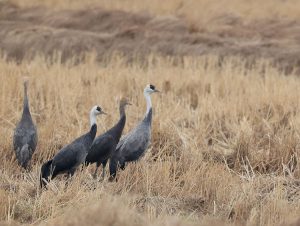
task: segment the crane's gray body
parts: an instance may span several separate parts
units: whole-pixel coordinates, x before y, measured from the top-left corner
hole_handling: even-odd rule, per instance
[[[46,182],[43,180],[49,181],[51,175],[51,179],[53,179],[60,174],[67,173],[71,176],[73,175],[78,166],[82,164],[85,160],[89,150],[96,135],[97,130],[97,126],[95,123],[91,128],[89,132],[83,135],[76,139],[71,143],[61,149],[53,158],[53,159],[48,161],[44,163],[41,169],[41,186],[46,185]]]
[[[84,162],[90,148],[96,135],[97,131],[96,116],[100,114],[105,114],[99,106],[94,106],[90,112],[90,124],[91,126],[89,131],[61,149],[52,159],[44,163],[41,168],[40,179],[40,183],[41,187],[45,186],[49,180],[54,178],[58,175],[67,172],[71,177],[75,171],[78,167],[80,165]]]
[[[126,162],[136,161],[142,157],[145,153],[150,143],[151,137],[151,131],[152,111],[152,107],[144,118],[133,130],[123,137],[121,139],[117,146],[116,150],[114,154],[110,160],[110,173],[112,177],[115,177],[118,164],[124,170]]]
[[[64,173],[67,172],[71,174],[73,174],[78,166],[82,164],[85,160],[89,150],[91,146],[95,136],[89,132],[87,134],[83,135],[75,140],[71,143],[60,150],[54,157],[52,163],[53,172],[52,176],[53,178],[58,174]]]
[[[125,105],[131,104],[127,101],[128,100],[123,98],[120,102],[119,110],[120,112],[120,118],[118,122],[110,129],[103,134],[97,137],[94,141],[90,149],[85,162],[87,164],[91,164],[96,163],[96,167],[94,175],[95,179],[97,176],[97,172],[100,165],[102,164],[103,169],[102,172],[102,178],[104,178],[105,174],[105,169],[108,159],[112,156],[116,149],[118,143],[122,134],[126,121]]]
[[[27,168],[29,163],[36,148],[38,140],[37,130],[35,125],[34,124],[30,113],[27,94],[27,85],[28,84],[24,83],[24,100],[22,117],[20,121],[17,125],[14,131],[13,142],[14,149],[18,162],[22,167]]]

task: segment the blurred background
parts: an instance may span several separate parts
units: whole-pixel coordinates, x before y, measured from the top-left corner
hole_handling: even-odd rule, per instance
[[[266,58],[271,60],[276,67],[288,74],[292,72],[299,73],[300,13],[300,2],[296,0],[191,0],[184,1],[180,0],[165,1],[155,0],[140,1],[136,0],[88,0],[84,1],[74,0],[47,0],[43,1],[35,0],[13,0],[0,2],[0,50],[7,58],[21,61],[25,58],[31,59],[38,54],[52,58],[58,56],[63,62],[73,57],[75,61],[80,61],[86,51],[95,53],[98,61],[102,61],[112,54],[116,53],[124,55],[130,60],[135,58],[142,59],[152,53],[164,56],[187,56],[216,55],[222,58],[228,56],[241,56],[248,61],[250,65],[258,58]]]

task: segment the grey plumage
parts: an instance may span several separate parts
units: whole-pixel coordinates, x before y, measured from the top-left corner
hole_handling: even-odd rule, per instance
[[[113,155],[110,159],[110,174],[112,180],[116,175],[117,169],[119,165],[121,169],[124,169],[126,162],[136,161],[142,157],[145,153],[150,143],[151,137],[152,108],[150,94],[154,92],[158,92],[153,85],[149,85],[144,89],[144,93],[147,103],[147,109],[146,114],[144,118],[133,130],[123,137],[121,139],[117,146],[116,150]]]
[[[24,83],[24,92],[23,111],[22,116],[20,121],[17,125],[14,131],[13,142],[14,149],[18,162],[22,167],[26,169],[27,168],[29,163],[36,148],[38,140],[37,130],[35,125],[33,122],[30,111],[29,106],[27,92],[28,87],[28,83],[26,80]]]
[[[50,178],[53,179],[58,175],[63,173],[67,173],[71,176],[73,175],[78,166],[84,162],[88,152],[96,135],[97,127],[95,119],[96,115],[104,113],[100,107],[96,106],[92,108],[90,115],[91,126],[90,131],[76,139],[74,141],[63,148],[53,157],[53,159],[48,161],[42,165],[40,182],[42,186],[46,185],[46,181],[48,182]]]
[[[124,97],[120,102],[119,110],[120,112],[120,118],[118,122],[110,129],[103,134],[97,137],[94,141],[87,155],[85,163],[88,164],[96,163],[96,167],[94,175],[94,178],[96,178],[97,172],[100,165],[102,164],[103,169],[102,174],[102,178],[104,178],[105,174],[105,168],[108,160],[112,155],[115,150],[118,143],[122,134],[126,121],[125,106],[129,104],[129,103]]]

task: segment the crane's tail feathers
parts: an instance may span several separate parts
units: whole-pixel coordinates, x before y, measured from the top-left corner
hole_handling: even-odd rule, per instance
[[[43,187],[47,185],[47,182],[49,182],[49,178],[51,174],[52,169],[51,171],[52,160],[50,160],[48,161],[42,165],[41,169],[40,180],[40,186]]]
[[[28,144],[24,144],[26,145],[23,145],[21,149],[18,149],[18,151],[16,153],[19,164],[25,169],[27,169],[28,165],[28,164],[30,161],[32,154],[32,153],[31,149],[30,149]]]

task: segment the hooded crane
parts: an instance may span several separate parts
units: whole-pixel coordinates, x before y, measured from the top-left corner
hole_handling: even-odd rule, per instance
[[[24,93],[23,110],[22,117],[20,121],[17,125],[14,132],[13,142],[14,150],[15,151],[18,162],[22,167],[26,169],[27,168],[29,163],[36,148],[38,140],[37,130],[35,125],[34,124],[30,113],[27,93],[28,81],[24,81]]]
[[[105,168],[108,160],[114,152],[119,141],[123,130],[125,125],[126,119],[125,109],[126,105],[130,105],[130,104],[126,98],[122,98],[119,106],[120,118],[118,122],[113,127],[103,134],[97,137],[94,141],[88,154],[86,158],[86,164],[91,164],[96,163],[96,168],[94,174],[94,179],[95,177],[96,179],[99,166],[102,164],[102,179],[104,179],[105,173]]]
[[[146,100],[147,105],[147,109],[144,118],[133,130],[123,137],[121,139],[117,146],[116,150],[110,160],[110,173],[111,179],[115,178],[118,164],[122,170],[125,169],[125,163],[135,161],[142,157],[147,149],[149,145],[151,137],[151,132],[152,110],[152,106],[151,99],[150,95],[155,92],[160,92],[156,90],[154,85],[149,84],[145,87],[144,92],[144,96]]]
[[[46,181],[49,182],[50,175],[53,180],[58,174],[67,173],[71,176],[73,175],[78,166],[82,164],[85,160],[88,152],[92,144],[97,132],[96,116],[102,114],[107,114],[98,106],[94,106],[90,112],[90,124],[91,126],[90,131],[76,139],[71,143],[62,148],[53,158],[42,165],[41,170],[40,182],[41,188],[47,184]]]

